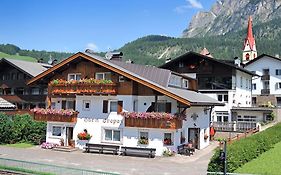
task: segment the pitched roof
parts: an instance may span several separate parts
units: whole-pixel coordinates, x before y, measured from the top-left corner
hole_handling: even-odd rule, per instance
[[[249,16],[248,23],[247,35],[244,42],[244,46],[243,51],[245,48],[248,40],[250,48],[252,51],[255,44],[255,40],[253,35],[252,24],[252,18],[253,17]]]
[[[14,109],[17,107],[15,105],[11,103],[0,97],[0,110],[10,109]]]
[[[86,59],[102,66],[108,69],[135,81],[151,88],[161,93],[179,101],[187,105],[191,105],[199,102],[203,105],[223,105],[223,104],[202,94],[188,90],[182,90],[175,88],[168,87],[169,76],[173,73],[169,70],[161,69],[156,67],[148,66],[138,65],[111,60],[105,59],[97,55],[90,53],[83,52],[79,52],[58,64],[52,68],[40,74],[29,81],[28,84],[31,84],[66,64],[70,63],[72,61],[81,56]],[[198,101],[194,96],[197,94],[200,98]],[[186,92],[188,94],[183,94]]]
[[[264,57],[268,57],[274,59],[278,61],[281,61],[281,59],[267,54],[262,54],[260,55],[256,58],[252,60],[251,60],[245,64],[245,67],[250,64],[251,64]]]
[[[212,58],[208,56],[202,55],[198,53],[191,51],[189,52],[188,52],[172,60],[167,63],[164,64],[159,67],[162,68],[166,68],[173,63],[177,62],[178,61],[186,59],[188,57],[194,56],[196,57],[200,57],[217,63],[222,64],[226,66],[234,69],[239,70],[245,73],[249,74],[253,76],[257,75],[253,73],[252,72],[245,69],[234,64],[226,62],[227,61],[220,60],[213,58]]]
[[[34,77],[39,74],[47,70],[47,65],[43,63],[39,63],[33,62],[25,61],[14,59],[2,58],[0,61],[1,62],[5,62],[11,65],[28,74],[33,77]]]

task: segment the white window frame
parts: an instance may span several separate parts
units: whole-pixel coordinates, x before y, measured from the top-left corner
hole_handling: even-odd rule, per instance
[[[277,82],[276,84],[277,84],[276,88],[277,86],[277,89],[281,89],[281,82]]]
[[[118,100],[109,100],[108,103],[108,112],[111,113],[117,113],[118,111]],[[116,111],[112,111],[110,110],[111,106],[111,102],[116,102],[117,104],[117,110]]]
[[[150,141],[149,136],[149,130],[138,130],[138,139],[142,138],[141,137],[141,133],[140,135],[141,132],[146,133],[147,133],[148,144],[147,145],[149,144],[149,139]]]
[[[98,75],[102,75],[102,79],[100,80],[106,80],[105,77],[106,77],[105,74],[110,74],[111,76],[111,72],[97,72],[95,75],[95,79],[99,79],[97,77]],[[111,79],[112,78],[108,79],[111,80]]]
[[[175,144],[174,141],[174,133],[172,132],[164,132],[163,135],[163,142],[164,146],[173,146]],[[171,134],[171,143],[172,141],[171,145],[165,145],[164,142],[165,138],[165,134]]]
[[[219,98],[218,97],[221,95],[222,97],[222,101],[220,102],[224,102],[228,103],[229,98],[228,94],[221,94],[217,94],[217,100],[219,101]],[[226,102],[225,97],[226,96],[228,96],[228,100]]]
[[[125,82],[125,80],[124,76],[120,75],[119,78],[119,82]]]
[[[31,95],[40,95],[40,88],[36,87],[32,87],[34,88],[31,88]]]
[[[256,83],[253,83],[252,86],[252,90],[256,90]]]
[[[62,138],[63,136],[63,126],[59,125],[52,125],[51,128],[51,137],[58,138]],[[59,136],[53,135],[53,131],[54,129],[53,128],[56,127],[60,127],[61,129],[61,136]]]
[[[182,82],[183,83],[182,87],[188,89],[189,87],[189,81],[187,79],[183,79]]]
[[[89,100],[83,100],[83,110],[86,111],[90,111],[91,105],[91,101]],[[86,108],[85,104],[86,106],[86,103],[89,103],[89,108]]]
[[[113,128],[102,128],[102,142],[109,143],[121,144],[122,142],[123,133],[121,129]],[[106,140],[105,138],[105,134],[106,132],[105,131],[107,130],[111,130],[112,134],[112,136],[111,140]],[[114,135],[114,131],[119,131],[120,135],[120,141],[113,141]]]
[[[216,118],[218,122],[228,122],[229,119],[229,116],[230,117],[228,112],[216,112]],[[223,121],[218,121],[218,117],[220,116],[222,120]],[[224,117],[227,117],[228,119],[227,121],[224,121]]]
[[[81,79],[81,73],[69,73],[68,76],[68,81],[73,80],[80,80]],[[70,75],[71,76],[74,75],[74,79],[70,79]],[[80,77],[80,79],[77,79],[77,75],[79,75]]]

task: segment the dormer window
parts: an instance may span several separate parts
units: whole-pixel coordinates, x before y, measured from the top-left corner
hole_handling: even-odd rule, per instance
[[[98,72],[97,74],[96,72],[95,78],[98,80],[111,80],[111,73],[109,72]]]
[[[81,78],[81,73],[71,73],[69,74],[68,75],[68,81],[71,80],[80,80]]]
[[[179,62],[179,68],[183,68],[184,67],[184,63],[183,62]]]
[[[189,86],[189,81],[185,79],[183,79],[183,83],[182,87],[184,88],[188,88]]]

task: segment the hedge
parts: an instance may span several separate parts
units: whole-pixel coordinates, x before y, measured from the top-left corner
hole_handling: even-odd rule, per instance
[[[281,123],[278,124],[261,132],[246,138],[244,138],[238,141],[236,141],[229,145],[227,145],[227,171],[231,173],[246,163],[258,157],[262,153],[267,151],[272,148],[276,143],[281,142]],[[220,153],[220,149],[216,149],[215,153],[211,159],[208,166],[208,171],[211,172],[223,172],[223,164],[222,159],[221,161],[219,157]]]
[[[44,122],[38,122],[33,120],[31,116],[27,114],[23,115],[19,115],[9,116],[3,113],[0,113],[0,144],[9,144],[21,142],[28,142],[34,144],[40,144],[41,139],[45,139],[46,129],[46,123]]]

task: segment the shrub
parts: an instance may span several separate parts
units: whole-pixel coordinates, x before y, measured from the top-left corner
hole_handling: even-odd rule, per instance
[[[264,152],[268,151],[269,149],[273,148],[274,144],[275,144],[281,141],[281,123],[280,123],[266,130],[249,137],[245,138],[244,138],[229,145],[227,145],[227,171],[229,172],[233,172],[240,167],[246,163],[256,158],[261,154]],[[211,172],[223,172],[223,165],[222,159],[221,161],[219,157],[220,153],[220,151],[221,150],[217,149],[214,154],[209,163],[208,167],[208,171]]]
[[[46,123],[44,122],[40,122],[34,121],[30,115],[19,115],[9,116],[3,113],[0,113],[0,144],[8,144],[20,142],[28,142],[34,144],[40,144],[41,140],[45,139],[46,129]]]

